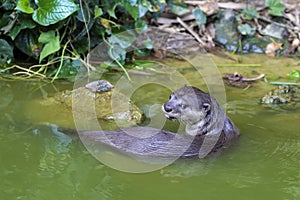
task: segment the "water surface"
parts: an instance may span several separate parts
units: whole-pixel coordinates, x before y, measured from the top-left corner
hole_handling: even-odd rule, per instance
[[[201,160],[181,160],[163,169],[148,173],[136,174],[125,173],[110,168],[102,164],[90,155],[78,139],[64,135],[57,131],[54,125],[44,124],[51,123],[52,117],[61,118],[45,111],[45,118],[39,122],[32,119],[30,112],[44,113],[33,106],[28,109],[29,102],[40,98],[44,98],[62,90],[72,88],[72,84],[65,82],[58,82],[54,85],[39,81],[0,81],[0,108],[1,112],[0,135],[0,177],[1,199],[122,199],[223,199],[300,199],[300,142],[299,105],[270,107],[259,105],[259,99],[271,86],[261,82],[246,90],[226,86],[227,102],[227,113],[239,128],[241,135],[237,144],[218,155]],[[133,101],[138,105],[146,110],[153,105],[160,105],[167,99],[169,90],[158,85],[153,84],[140,88],[133,96]],[[282,71],[289,71],[298,65],[289,65],[278,72],[268,65],[258,68],[252,68],[220,67],[221,73],[227,73],[239,69],[250,75],[253,70],[263,73],[276,73],[283,75]],[[189,80],[194,80],[195,86],[206,87],[199,79],[199,75],[190,70],[182,70]],[[283,64],[277,60],[270,60],[264,62]],[[112,81],[117,80],[118,75],[114,76],[109,74]],[[172,129],[173,123],[169,121],[166,126]],[[244,59],[254,59],[245,57]]]

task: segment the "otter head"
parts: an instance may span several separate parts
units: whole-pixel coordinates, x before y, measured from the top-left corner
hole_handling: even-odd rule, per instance
[[[185,86],[171,94],[169,100],[162,106],[162,110],[163,110],[167,118],[172,120],[174,119],[182,121],[188,124],[196,124],[200,122],[207,116],[211,109],[211,100],[209,95],[198,89],[194,87],[189,86]]]

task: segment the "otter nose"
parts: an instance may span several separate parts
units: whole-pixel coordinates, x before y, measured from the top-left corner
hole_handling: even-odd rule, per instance
[[[166,103],[165,105],[164,103],[164,110],[167,112],[171,112],[172,111],[172,107]]]

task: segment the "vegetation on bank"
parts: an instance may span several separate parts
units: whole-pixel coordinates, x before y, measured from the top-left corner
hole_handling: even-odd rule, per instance
[[[31,74],[39,74],[43,76],[61,77],[74,74],[86,60],[86,56],[92,48],[104,41],[116,42],[119,38],[113,38],[114,35],[123,31],[136,28],[147,29],[147,23],[142,19],[147,14],[160,12],[165,2],[164,0],[126,0],[122,1],[116,0],[48,0],[40,0],[36,1],[30,0],[1,0],[0,3],[0,55],[0,63],[3,67],[2,72],[8,72],[13,69]],[[25,59],[37,65],[29,66],[27,70],[18,66],[8,67],[12,63],[19,60]]]
[[[1,73],[12,73],[29,77],[36,76],[40,77],[63,78],[73,77],[84,65],[88,71],[94,68],[89,63],[88,54],[93,48],[102,43],[107,44],[109,57],[115,61],[117,66],[125,70],[123,65],[137,55],[148,55],[153,47],[151,41],[144,41],[145,49],[128,53],[126,50],[134,44],[137,35],[146,30],[149,24],[155,24],[159,26],[165,26],[166,16],[177,19],[177,23],[185,28],[185,32],[191,34],[199,44],[207,48],[214,46],[214,36],[210,35],[207,27],[219,17],[221,10],[218,6],[209,2],[200,5],[198,1],[146,0],[37,0],[0,0],[0,67]],[[240,9],[236,18],[238,23],[238,34],[245,38],[252,37],[260,31],[256,27],[257,19],[271,23],[275,20],[282,21],[283,13],[286,8],[279,0],[265,0],[263,9],[248,6]],[[270,49],[276,51],[282,47],[275,40]],[[134,29],[140,30],[133,34],[117,35],[122,32]],[[184,21],[184,16],[192,16],[188,22]],[[295,78],[298,72],[292,72],[290,77]],[[266,13],[271,17],[266,19]],[[291,30],[298,34],[297,30]],[[290,27],[285,26],[289,31]],[[293,50],[298,47],[299,43]],[[295,35],[294,39],[298,39]]]

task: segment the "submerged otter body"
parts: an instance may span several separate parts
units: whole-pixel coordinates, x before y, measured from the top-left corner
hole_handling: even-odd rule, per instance
[[[184,157],[204,157],[209,154],[220,150],[222,147],[230,145],[233,140],[239,135],[238,130],[232,121],[226,115],[217,103],[215,99],[208,94],[194,87],[186,86],[171,94],[170,98],[162,107],[166,117],[172,120],[178,120],[186,124],[186,134],[178,134],[163,130],[147,127],[133,127],[124,129],[108,131],[79,131],[80,137],[85,141],[89,141],[95,143],[101,143],[121,152],[136,156],[161,158]]]

